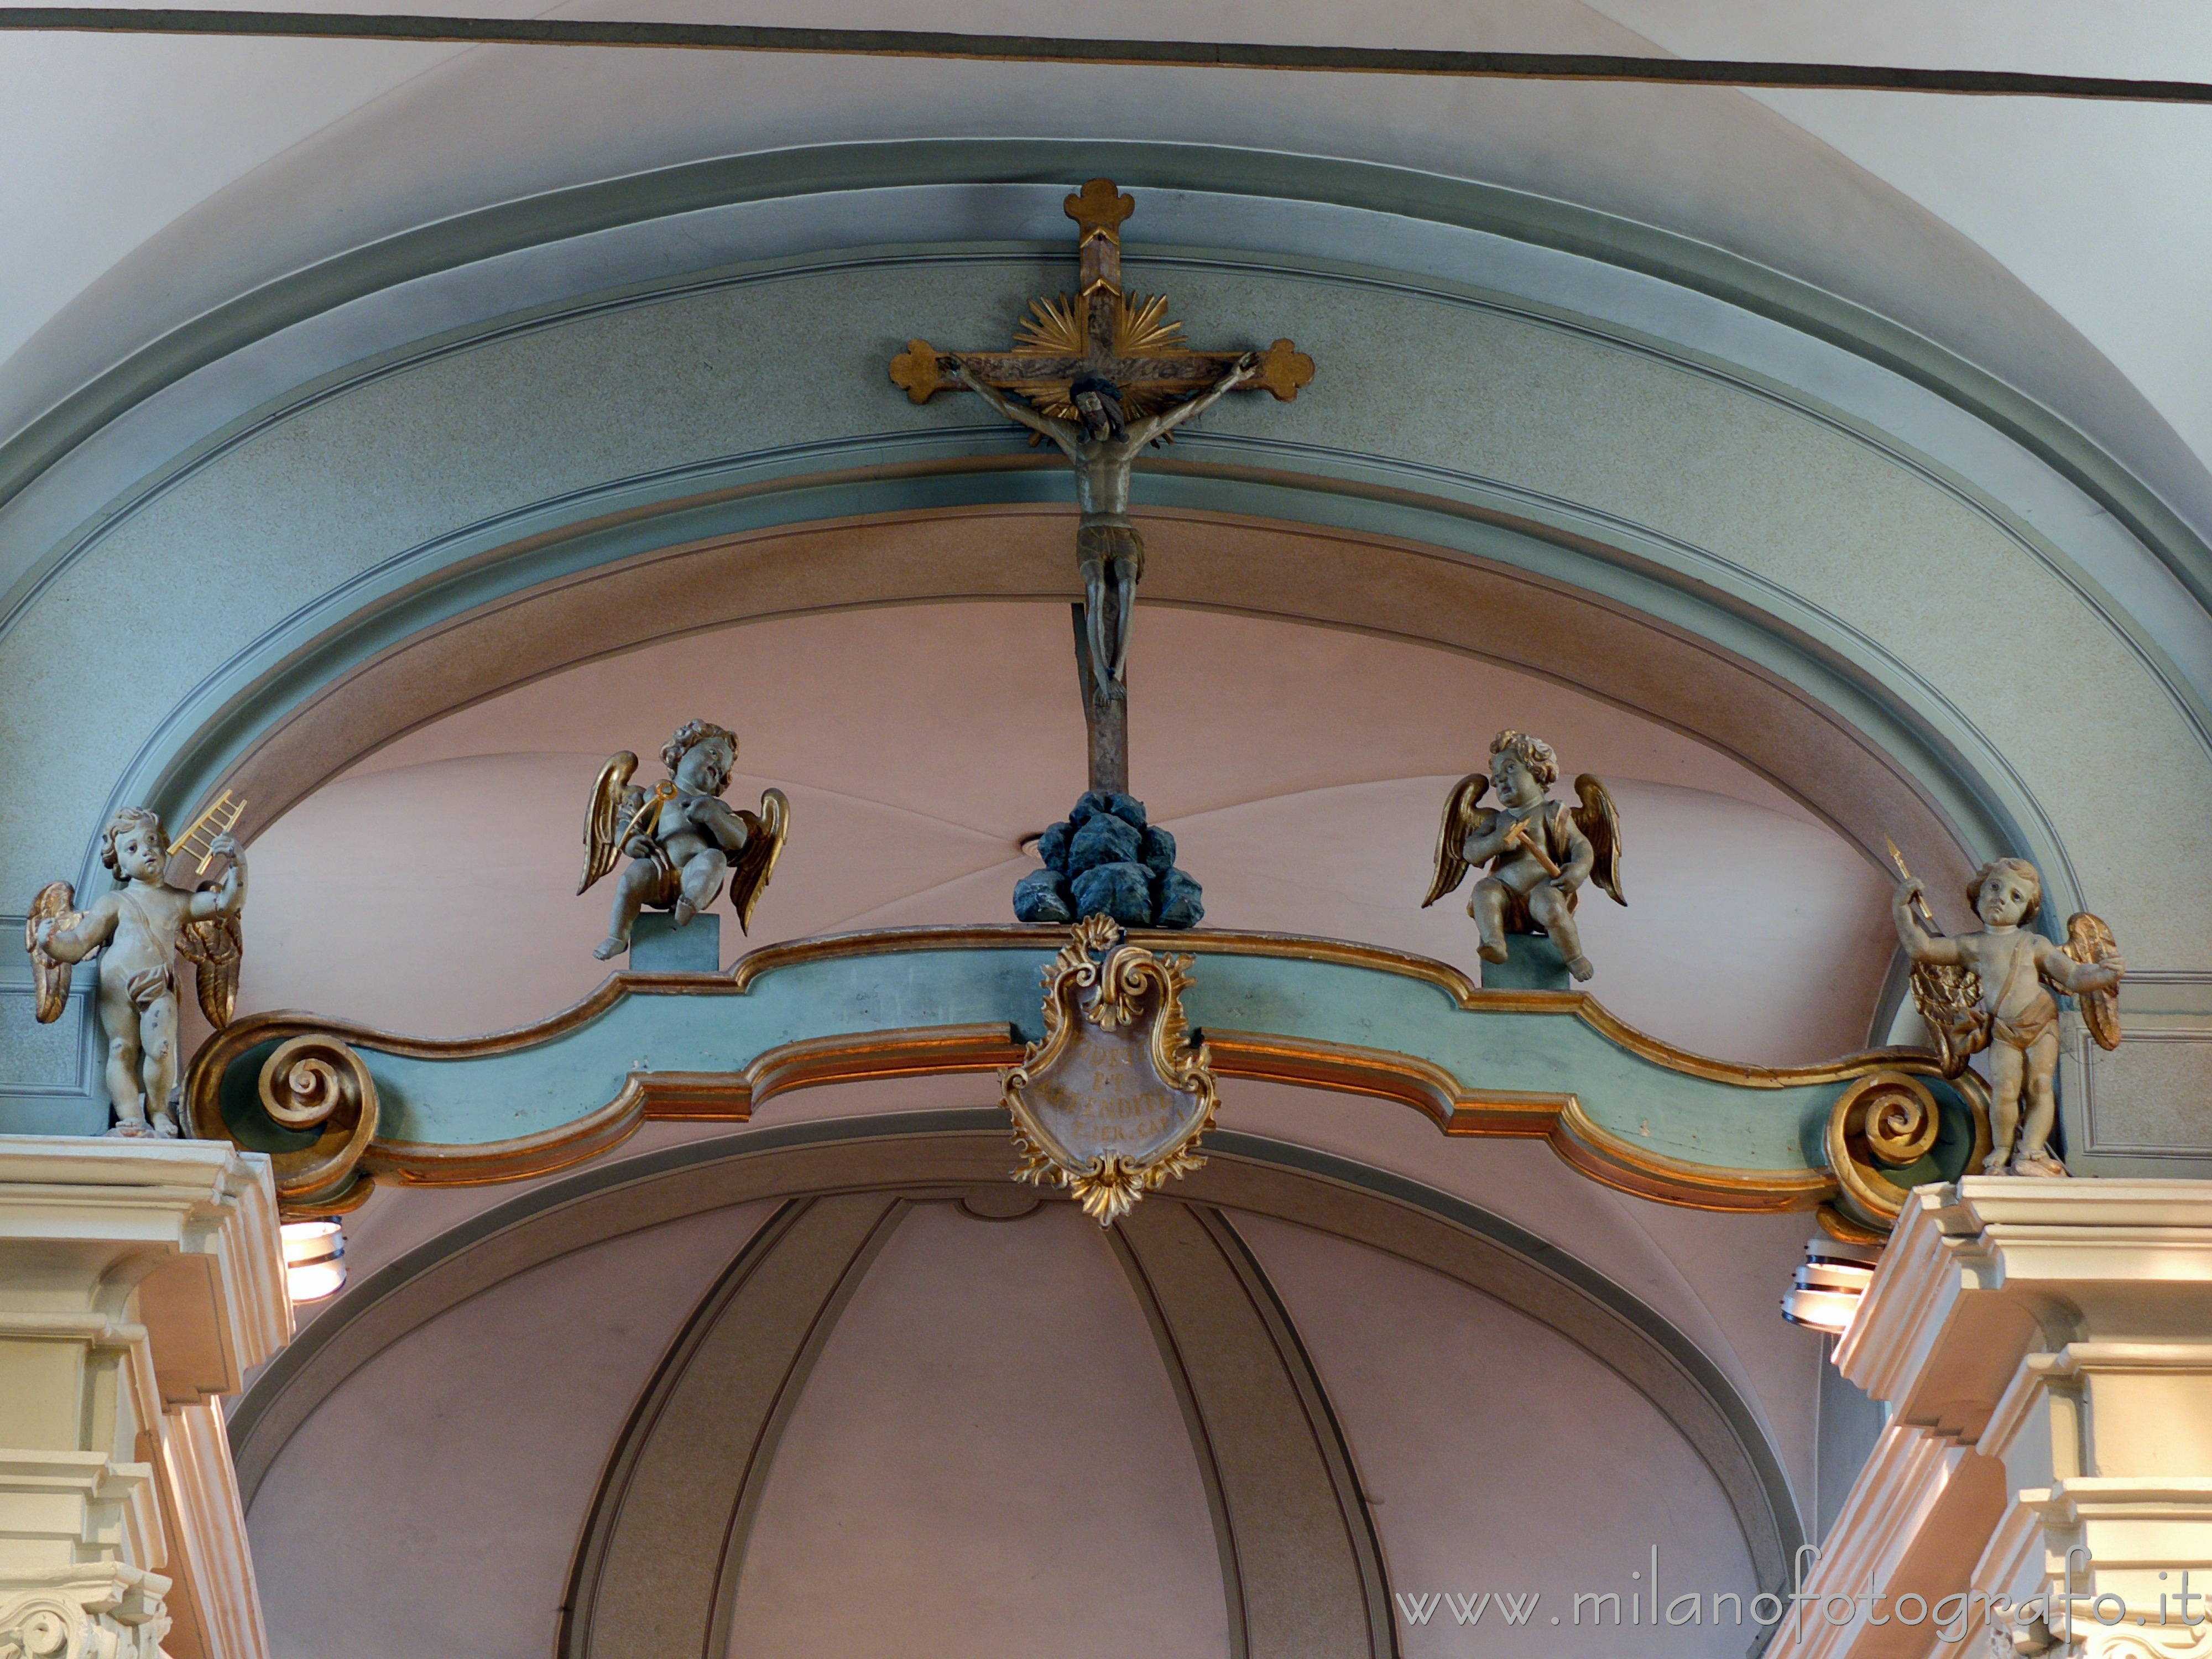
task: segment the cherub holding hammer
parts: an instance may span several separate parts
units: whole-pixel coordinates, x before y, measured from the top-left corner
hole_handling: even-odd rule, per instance
[[[1595,970],[1583,950],[1574,914],[1579,887],[1592,879],[1617,902],[1626,903],[1620,888],[1620,838],[1617,811],[1601,781],[1587,774],[1577,779],[1579,809],[1547,798],[1559,774],[1557,756],[1548,743],[1510,729],[1492,740],[1490,774],[1474,773],[1455,786],[1445,809],[1435,876],[1425,908],[1456,887],[1471,866],[1488,864],[1488,872],[1475,883],[1468,908],[1479,929],[1478,953],[1486,961],[1503,963],[1508,957],[1506,934],[1541,931],[1553,940],[1574,980],[1587,981]],[[1486,788],[1494,786],[1500,805],[1492,810],[1478,805]]]

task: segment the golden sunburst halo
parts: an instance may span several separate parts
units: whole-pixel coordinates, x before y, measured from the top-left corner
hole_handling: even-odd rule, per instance
[[[1029,317],[1019,327],[1013,355],[1018,356],[1082,356],[1086,346],[1084,325],[1073,297],[1063,295],[1031,299]]]
[[[1137,356],[1155,353],[1188,349],[1180,325],[1166,319],[1166,296],[1124,295],[1120,298],[1115,317],[1115,350],[1117,356]]]
[[[1077,296],[1060,295],[1031,299],[1029,317],[1021,324],[1012,355],[1016,357],[1081,357],[1089,349],[1084,310]],[[1116,297],[1113,343],[1115,356],[1129,357],[1189,349],[1180,324],[1166,318],[1167,297],[1124,295]],[[1015,383],[1012,386],[1046,415],[1064,420],[1077,417],[1065,381]],[[1179,387],[1122,391],[1124,417],[1136,419],[1162,406]]]
[[[1020,326],[1012,355],[1018,356],[1081,356],[1088,346],[1085,324],[1076,297],[1061,295],[1031,299],[1029,316]],[[1121,295],[1116,300],[1113,345],[1115,356],[1133,356],[1188,349],[1181,325],[1166,318],[1167,296]]]

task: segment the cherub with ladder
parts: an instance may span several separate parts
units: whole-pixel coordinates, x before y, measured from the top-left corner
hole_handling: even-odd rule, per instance
[[[1991,1148],[1981,1172],[2063,1177],[2068,1170],[2049,1144],[2056,1125],[2055,1074],[2062,1042],[2053,989],[2077,996],[2085,1024],[2100,1047],[2114,1049],[2121,1040],[2115,993],[2127,969],[2112,930],[2100,918],[2083,911],[2069,917],[2063,946],[2027,927],[2042,906],[2042,882],[2033,865],[2014,857],[1984,863],[1967,883],[1966,896],[1984,927],[1965,934],[1944,936],[1926,905],[1923,884],[1911,876],[1893,841],[1888,848],[1902,878],[1893,902],[1893,917],[1904,950],[1911,961],[1911,992],[1934,1037],[1945,1076],[1959,1076],[1973,1053],[1988,1051]]]
[[[220,1030],[234,1014],[243,945],[240,919],[247,891],[242,849],[231,834],[246,805],[226,789],[172,846],[155,811],[134,806],[116,812],[100,837],[100,859],[118,885],[82,913],[74,909],[74,889],[64,881],[41,889],[26,921],[25,940],[34,969],[37,1019],[51,1024],[66,1006],[72,966],[99,951],[98,1008],[107,1045],[105,1079],[116,1119],[111,1135],[174,1137],[180,1132],[170,1106],[179,1078],[179,998],[173,958],[180,951],[195,963],[198,1001],[210,1025]],[[168,879],[170,864],[198,853],[190,887]],[[228,866],[212,883],[202,880],[217,859]]]

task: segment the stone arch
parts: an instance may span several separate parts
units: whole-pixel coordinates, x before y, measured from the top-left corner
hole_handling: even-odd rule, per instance
[[[1964,874],[1978,849],[2006,843],[2057,850],[2031,798],[1995,791],[1936,732],[1896,718],[1886,687],[1848,671],[1812,641],[1747,629],[1721,607],[1631,576],[1643,606],[1603,580],[1604,551],[1512,523],[1401,510],[1392,518],[1458,544],[1194,509],[1152,516],[1153,540],[1170,553],[1148,586],[1147,599],[1380,633],[1468,653],[1566,682],[1712,743],[1794,794],[1875,859],[1888,834],[1938,878]],[[981,599],[1060,599],[1074,592],[1057,553],[1064,516],[1019,500],[1034,473],[1009,473],[1000,500],[703,536],[670,547],[580,564],[573,546],[543,543],[515,551],[495,592],[482,570],[322,634],[278,674],[160,758],[149,753],[117,793],[185,799],[228,781],[253,800],[248,833],[379,745],[438,715],[586,659],[660,638],[679,605],[694,627],[714,627],[846,606]]]

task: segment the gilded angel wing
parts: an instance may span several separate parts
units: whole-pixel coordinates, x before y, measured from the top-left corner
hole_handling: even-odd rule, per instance
[[[2118,953],[2117,940],[2108,925],[2092,913],[2080,912],[2069,918],[2064,952],[2077,963],[2102,963]],[[2075,993],[2084,1020],[2095,1041],[2106,1050],[2117,1049],[2122,1036],[2118,1012],[2116,988],[2101,988]]]
[[[179,937],[179,949],[195,964],[196,997],[211,1028],[222,1030],[234,1018],[242,958],[243,935],[240,917],[233,915],[204,918],[187,922]]]
[[[619,858],[624,815],[622,811],[624,791],[639,763],[635,752],[622,750],[609,758],[601,769],[592,792],[584,835],[586,854],[577,891],[580,896],[613,868]]]
[[[36,935],[40,924],[51,919],[58,929],[74,929],[83,922],[83,914],[73,910],[74,890],[70,883],[56,881],[43,887],[36,896],[25,921],[25,947],[33,962],[35,985],[35,1018],[39,1023],[52,1023],[58,1018],[65,1006],[70,983],[72,964],[55,958],[36,945]]]
[[[1936,1042],[1942,1074],[1948,1079],[1962,1075],[1972,1055],[1987,1047],[1990,1028],[1981,1007],[1982,988],[1978,975],[1966,967],[1921,963],[1913,966],[1909,982],[1913,1001]]]
[[[1919,963],[1912,966],[1908,982],[1913,1001],[1935,1042],[1942,1077],[1954,1079],[1965,1072],[1971,1056],[1989,1046],[1991,1023],[1982,1007],[1982,984],[1978,973],[1966,966]],[[1944,936],[1923,902],[1917,902],[1920,925],[1932,939]]]
[[[1490,781],[1487,773],[1479,772],[1466,775],[1455,785],[1445,805],[1437,842],[1434,878],[1421,908],[1427,908],[1456,888],[1467,874],[1468,866],[1461,851],[1468,837],[1477,827],[1474,818]]]
[[[1574,785],[1581,805],[1570,810],[1577,826],[1592,845],[1595,854],[1591,880],[1618,904],[1626,905],[1620,879],[1623,850],[1619,816],[1614,804],[1601,781],[1592,775],[1579,775]]]
[[[763,793],[759,815],[740,810],[738,815],[749,830],[745,846],[731,860],[730,900],[743,932],[749,932],[750,921],[763,891],[768,886],[787,837],[789,820],[789,803],[781,791],[771,787]]]

